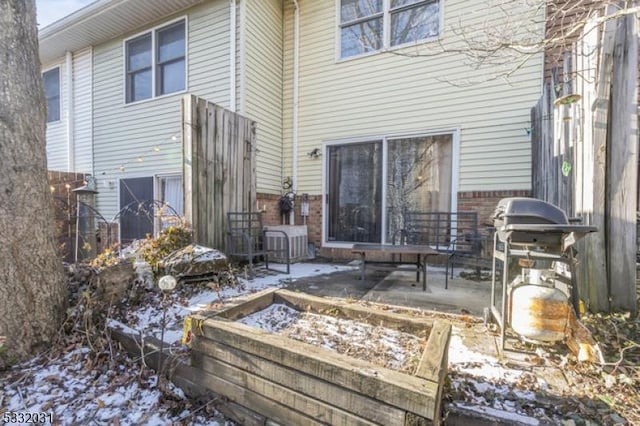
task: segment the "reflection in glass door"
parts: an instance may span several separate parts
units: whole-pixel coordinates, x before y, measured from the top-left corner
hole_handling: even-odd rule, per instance
[[[373,142],[359,143],[328,147],[328,240],[334,242],[381,242],[382,184],[382,140]]]

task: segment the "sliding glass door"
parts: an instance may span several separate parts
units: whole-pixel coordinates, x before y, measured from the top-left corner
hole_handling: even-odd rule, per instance
[[[382,141],[360,143],[335,146],[330,146],[328,150],[328,205],[329,209],[328,232],[328,240],[338,242],[380,242],[381,237],[382,187]]]
[[[441,134],[400,138],[384,138],[367,142],[332,144],[327,147],[327,232],[328,242],[354,242],[389,243],[399,240],[399,232],[404,226],[404,217],[410,211],[450,211],[452,198],[452,164],[453,134]]]

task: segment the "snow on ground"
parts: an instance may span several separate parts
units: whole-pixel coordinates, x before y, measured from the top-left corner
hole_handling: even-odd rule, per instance
[[[217,414],[205,414],[205,406],[192,407],[180,390],[167,383],[169,397],[158,388],[158,377],[148,370],[140,370],[133,359],[125,364],[109,365],[108,355],[102,365],[88,362],[90,349],[86,347],[71,347],[65,355],[50,359],[46,354],[27,363],[16,366],[0,377],[0,412],[39,412],[52,413],[54,424],[164,425],[183,424],[220,426],[225,424],[225,420]],[[298,278],[324,274],[354,268],[348,266],[309,264],[291,264],[291,275],[280,274],[257,278],[251,281],[243,280],[243,288],[224,289],[218,293],[207,290],[197,293],[185,301],[171,295],[165,300],[167,327],[164,337],[165,343],[174,344],[180,340],[182,333],[182,322],[185,316],[227,299],[274,286],[280,286]],[[110,326],[117,326],[131,332],[161,337],[163,310],[161,306],[146,306],[129,313],[128,324],[123,324],[114,320],[109,321]]]
[[[224,425],[226,421],[207,406],[192,406],[179,391],[168,384],[168,393],[159,389],[158,378],[152,371],[140,369],[135,359],[110,366],[108,354],[100,366],[88,362],[89,348],[73,345],[64,355],[53,358],[41,357],[19,366],[0,376],[0,411],[39,412],[53,412],[55,424],[166,425],[171,424]],[[504,419],[508,422],[523,424],[557,423],[552,406],[546,411],[536,404],[536,389],[546,389],[546,383],[529,372],[507,367],[494,357],[471,349],[464,344],[462,329],[454,326],[449,348],[449,374],[453,404],[461,408]],[[299,278],[356,269],[347,265],[294,264],[291,268],[291,275],[279,274],[243,281],[244,288],[224,289],[218,293],[210,290],[204,290],[187,297],[171,294],[166,299],[166,327],[164,339],[168,345],[178,346],[182,333],[182,323],[185,316],[234,297],[272,287],[281,286]],[[331,317],[332,322],[314,320],[274,304],[266,318],[265,313],[244,318],[245,323],[275,332],[285,326],[303,336],[314,336],[307,331],[322,326],[315,338],[324,339],[335,346],[335,338],[341,336],[351,340],[355,335],[368,336],[370,332]],[[125,325],[111,320],[110,325],[117,325],[131,332],[161,337],[163,310],[160,302],[130,311]],[[406,348],[392,339],[384,337],[382,341],[391,351],[393,359]]]
[[[166,321],[167,326],[164,333],[164,341],[169,344],[176,344],[181,340],[183,332],[183,322],[185,317],[208,308],[213,304],[232,298],[259,291],[271,287],[279,287],[297,279],[312,276],[327,274],[335,272],[354,269],[354,267],[342,265],[314,264],[306,263],[291,264],[290,274],[269,275],[251,280],[242,277],[240,287],[222,289],[219,293],[212,290],[206,290],[194,295],[185,301],[181,301],[169,294],[169,300],[166,304]],[[143,308],[131,313],[127,325],[147,335],[152,335],[158,338],[161,337],[163,311],[161,303]],[[275,268],[281,268],[283,265],[276,265]]]
[[[464,400],[453,401],[455,405],[468,411],[473,411],[515,423],[535,425],[541,424],[538,418],[548,418],[545,413],[531,408],[531,402],[536,401],[536,392],[518,389],[518,384],[525,380],[533,381],[538,388],[545,389],[547,385],[544,379],[536,377],[529,372],[506,367],[495,357],[474,351],[465,345],[461,336],[461,329],[453,327],[449,347],[448,357],[449,363],[449,374],[452,390],[459,396],[464,396]]]
[[[375,326],[357,321],[306,312],[300,312],[283,304],[274,304],[264,309],[238,320],[243,324],[255,327],[274,333],[278,333],[293,339],[318,346],[339,353],[371,362],[377,365],[400,371],[412,373],[416,369],[421,340],[414,335],[379,326]]]
[[[181,390],[168,383],[171,392],[174,396],[173,404],[168,403],[157,385],[158,376],[149,374],[145,377],[138,377],[130,365],[118,365],[111,368],[96,368],[88,370],[84,367],[89,348],[79,347],[56,359],[47,360],[40,357],[13,369],[12,380],[7,379],[0,391],[0,411],[30,413],[50,413],[54,424],[66,425],[70,424],[151,425],[179,424],[183,422],[195,425],[220,426],[226,424],[222,416],[217,420],[200,415],[187,408],[188,404]]]

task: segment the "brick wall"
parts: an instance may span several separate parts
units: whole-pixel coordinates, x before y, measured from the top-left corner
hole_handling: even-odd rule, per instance
[[[471,191],[458,193],[458,211],[478,211],[479,215],[479,227],[481,231],[486,227],[494,226],[492,216],[498,203],[502,198],[513,197],[530,197],[532,193],[528,190],[504,190],[502,191]],[[349,248],[330,248],[322,247],[320,251],[320,256],[331,260],[344,261],[351,260],[356,258]],[[430,258],[429,261],[436,263],[442,259]],[[320,227],[320,215],[318,212],[318,227]],[[316,242],[316,246],[321,247],[320,242]],[[317,241],[321,241],[320,236]],[[320,207],[320,203],[318,203],[318,208]]]
[[[322,210],[322,195],[309,195],[309,215],[306,219],[308,242],[314,243],[316,247],[320,247],[322,239],[322,220],[321,216]],[[262,212],[264,225],[272,225],[289,224],[289,215],[287,215],[284,222],[279,210],[278,203],[282,195],[268,194],[257,194],[257,203]],[[302,196],[296,196],[294,207],[295,217],[295,224],[300,225],[304,224],[304,219],[301,215],[301,208]]]
[[[479,227],[493,226],[493,220],[492,216],[498,203],[502,198],[515,197],[531,197],[531,191],[527,190],[520,190],[516,191],[510,190],[505,191],[470,191],[458,193],[458,211],[478,211],[479,223]]]

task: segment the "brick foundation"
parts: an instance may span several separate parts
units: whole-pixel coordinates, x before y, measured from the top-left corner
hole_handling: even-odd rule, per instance
[[[502,198],[513,197],[531,197],[531,190],[504,190],[500,191],[467,191],[458,193],[458,211],[479,211],[479,226],[481,230],[486,227],[491,227],[493,223],[492,215],[498,203]],[[307,220],[309,242],[313,242],[320,250],[319,255],[330,260],[343,261],[354,259],[354,256],[349,248],[332,248],[322,247],[322,195],[309,195],[310,210]],[[263,217],[265,224],[281,224],[282,222],[278,207],[279,195],[258,194],[258,203],[261,209],[264,207]],[[301,198],[297,197],[295,206],[296,224],[302,224],[302,218],[300,214],[300,204]]]
[[[458,211],[478,211],[479,219],[479,227],[493,226],[493,220],[492,216],[498,203],[502,198],[515,197],[531,197],[531,191],[527,190],[505,190],[501,191],[470,191],[458,193]]]
[[[308,242],[313,244],[317,247],[321,247],[322,237],[322,195],[309,195],[309,215],[306,219]],[[257,203],[263,214],[263,219],[264,225],[272,225],[289,224],[289,215],[287,215],[284,222],[279,210],[278,203],[282,195],[268,194],[257,194]],[[296,196],[294,207],[295,217],[295,225],[301,225],[304,223],[304,219],[301,215],[301,196]]]

